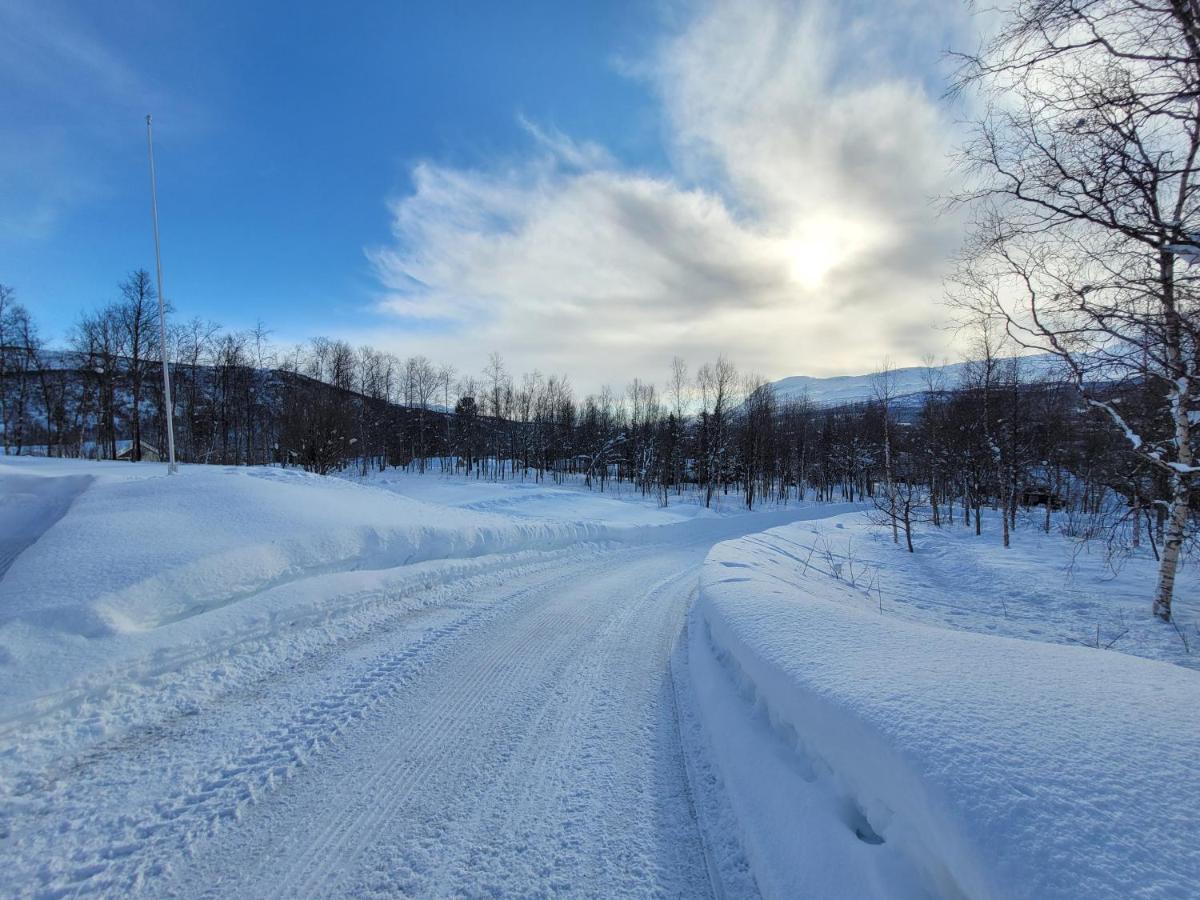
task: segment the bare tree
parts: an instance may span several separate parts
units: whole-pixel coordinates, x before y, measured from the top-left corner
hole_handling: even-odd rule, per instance
[[[439,371],[429,359],[422,355],[411,358],[408,362],[408,378],[413,404],[418,410],[417,439],[417,456],[419,470],[423,472],[426,466],[427,428],[427,413],[436,395],[440,382]]]
[[[142,403],[149,364],[157,357],[158,341],[156,295],[150,275],[146,270],[139,269],[130,273],[120,286],[121,298],[115,309],[116,321],[123,334],[122,342],[127,356],[125,368],[129,386],[132,436],[131,461],[138,462],[142,457]]]
[[[879,370],[872,379],[872,390],[882,415],[884,469],[886,498],[887,504],[894,509],[898,500],[895,488],[892,449],[892,404],[896,397],[895,374],[890,360],[885,358]],[[897,518],[893,515],[891,521],[893,543],[899,542]],[[909,546],[911,551],[911,540]]]
[[[907,477],[898,477],[888,491],[884,493],[877,492],[872,499],[872,506],[867,512],[868,517],[874,525],[891,528],[894,534],[898,531],[903,531],[906,548],[909,553],[915,552],[912,536],[914,527],[918,522],[925,521],[927,516],[927,489],[915,480]]]
[[[1197,251],[1197,170],[1200,160],[1200,10],[1194,0],[1147,3],[1136,0],[1017,0],[998,34],[978,53],[961,56],[960,88],[980,90],[986,108],[962,154],[973,183],[959,198],[975,208],[974,240],[957,284],[959,301],[1004,320],[1010,334],[1019,344],[1058,355],[1087,403],[1102,412],[1125,439],[1129,450],[1165,477],[1167,526],[1152,610],[1169,621],[1176,572],[1188,525],[1196,466],[1196,410],[1200,400],[1200,321],[1195,276],[1178,271],[1177,253]],[[1118,382],[1127,387],[1149,380],[1157,385],[1163,401],[1134,415],[1111,402],[1111,391],[1096,386]]]
[[[705,505],[710,506],[716,491],[725,480],[728,457],[729,421],[730,411],[735,404],[733,395],[737,380],[736,366],[724,356],[720,356],[714,365],[703,365],[696,376],[702,403],[701,416],[701,450],[704,460],[703,477],[705,481]]]
[[[39,369],[39,353],[41,345],[36,326],[26,308],[15,301],[15,291],[4,285],[0,285],[0,426],[5,454],[12,451],[19,455],[28,441],[33,426],[35,376]]]
[[[690,396],[690,387],[687,364],[681,357],[676,356],[672,358],[671,373],[668,389],[674,415],[679,419],[683,418],[686,413]]]
[[[778,457],[777,434],[778,406],[773,389],[765,380],[756,375],[749,375],[744,382],[743,392],[746,397],[741,413],[741,432],[740,451],[743,487],[747,508],[753,510],[755,502],[769,495],[769,485],[775,474],[775,463]]]
[[[75,330],[72,339],[82,378],[95,395],[95,411],[97,419],[97,436],[96,456],[116,458],[118,392],[121,364],[124,352],[123,333],[113,309],[109,307],[82,317]]]

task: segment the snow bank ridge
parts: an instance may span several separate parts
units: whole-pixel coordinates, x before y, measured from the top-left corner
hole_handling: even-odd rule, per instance
[[[215,656],[244,641],[287,631],[298,621],[318,622],[346,613],[364,597],[405,591],[397,574],[372,578],[372,573],[412,570],[415,583],[436,578],[436,573],[416,573],[424,565],[446,568],[451,562],[530,552],[548,553],[577,544],[625,540],[631,529],[597,522],[522,518],[432,505],[373,488],[290,470],[192,467],[181,478],[163,478],[162,466],[79,464],[0,464],[0,528],[9,540],[0,549],[0,673],[8,680],[0,705],[0,728],[92,697],[112,684],[144,683],[201,655]]]
[[[0,616],[0,622],[18,619],[47,630],[90,637],[150,630],[206,613],[291,582],[333,572],[390,568],[428,560],[462,558],[620,537],[621,531],[599,523],[523,520],[469,511],[449,510],[331,479],[318,479],[293,471],[252,470],[189,471],[186,479],[135,478],[41,477],[7,478],[5,484],[28,485],[30,532],[4,581],[4,593],[13,599]],[[66,506],[74,504],[71,515],[63,519]]]
[[[689,630],[689,664],[700,717],[758,887],[764,896],[885,897],[1185,897],[1200,883],[1199,781],[1193,774],[1200,738],[1196,716],[1200,674],[1184,668],[1101,650],[1030,642],[929,627],[851,608],[846,582],[802,577],[803,560],[786,552],[791,525],[766,534],[716,545],[705,564]]]
[[[295,581],[338,571],[385,569],[438,559],[460,559],[533,548],[552,549],[571,543],[604,540],[613,536],[603,526],[593,523],[518,522],[464,529],[447,528],[431,523],[390,527],[360,526],[310,539],[271,540],[233,548],[156,574],[121,589],[98,596],[94,604],[100,618],[115,631],[124,632],[155,628],[214,610]]]

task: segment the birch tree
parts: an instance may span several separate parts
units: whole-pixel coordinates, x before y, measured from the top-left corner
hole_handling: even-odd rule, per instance
[[[1170,621],[1176,571],[1189,525],[1200,420],[1200,321],[1195,274],[1183,270],[1178,258],[1200,256],[1200,214],[1196,184],[1200,150],[1200,6],[1193,0],[1015,0],[1000,31],[977,53],[961,55],[959,88],[978,92],[984,109],[961,153],[971,183],[957,199],[974,209],[974,238],[955,285],[958,300],[1005,321],[1010,335],[1021,345],[1058,355],[1086,403],[1101,411],[1138,457],[1167,478],[1167,524],[1153,604],[1153,614]],[[1111,400],[1114,381],[1126,389],[1149,381],[1161,397],[1145,430],[1135,428],[1124,410]]]

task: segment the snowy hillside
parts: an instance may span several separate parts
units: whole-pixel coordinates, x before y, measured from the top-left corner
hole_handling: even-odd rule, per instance
[[[776,395],[782,399],[806,399],[820,406],[829,406],[858,403],[875,399],[876,372],[862,375],[819,377],[800,375],[787,377],[771,383]],[[959,362],[934,367],[918,366],[893,369],[891,373],[894,393],[902,401],[914,402],[933,385],[948,389],[958,387],[969,362]],[[1056,357],[1049,355],[1033,355],[1022,358],[1020,363],[1022,378],[1030,381],[1049,380],[1061,374],[1061,364]]]

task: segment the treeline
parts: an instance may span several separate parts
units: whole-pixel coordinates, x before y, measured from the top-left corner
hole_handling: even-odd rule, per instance
[[[1167,566],[1175,480],[1112,425],[1111,408],[1147,444],[1172,440],[1170,402],[1148,377],[1084,383],[1032,377],[992,330],[981,326],[976,346],[957,383],[945,384],[933,371],[919,396],[898,397],[888,368],[875,377],[873,397],[861,403],[831,407],[780,397],[760,378],[744,376],[724,357],[690,372],[683,360],[673,359],[664,388],[635,378],[620,394],[608,389],[579,398],[565,376],[512,375],[495,353],[477,375],[456,373],[453,368],[321,337],[285,351],[272,345],[265,327],[239,332],[194,320],[174,325],[167,336],[178,460],[193,463],[298,466],[320,474],[352,467],[362,474],[395,466],[422,472],[436,461],[437,471],[488,479],[577,480],[600,492],[617,482],[666,506],[682,498],[755,506],[804,500],[868,502],[880,526],[911,550],[914,525],[962,523],[981,534],[989,521],[1006,547],[1019,524],[1051,529],[1053,510],[1061,510],[1068,529],[1084,537],[1099,537],[1121,553],[1145,544]],[[139,460],[159,458],[166,443],[156,298],[148,273],[138,270],[121,282],[117,300],[80,317],[63,349],[49,349],[11,289],[0,286],[0,439],[6,454]],[[1194,542],[1198,509],[1191,500],[1185,540]],[[1022,508],[1040,508],[1036,515],[1018,516]]]
[[[577,399],[567,378],[533,373],[515,378],[495,354],[477,375],[458,375],[449,367],[322,338],[286,351],[273,347],[264,328],[235,333],[196,320],[174,326],[168,337],[178,458],[187,463],[296,465],[321,474],[352,465],[363,473],[396,465],[420,470],[439,459],[438,469],[477,478],[578,479],[600,491],[616,480],[668,505],[686,492],[697,492],[707,505],[720,497],[752,507],[800,499],[872,501],[882,521],[907,539],[918,520],[938,525],[960,518],[980,532],[985,508],[1001,510],[1002,538],[1007,545],[1021,505],[1044,505],[1049,529],[1051,508],[1060,506],[1090,529],[1118,529],[1130,543],[1158,540],[1169,486],[1161,471],[1148,466],[1068,384],[1029,380],[1019,359],[1003,357],[989,335],[957,384],[945,385],[932,376],[919,402],[897,396],[888,370],[877,376],[872,401],[828,408],[800,399],[780,400],[761,379],[743,376],[723,357],[691,374],[682,359],[673,360],[665,387],[635,379],[620,395],[608,389]],[[0,400],[4,453],[139,459],[166,446],[156,299],[148,273],[138,270],[121,283],[117,300],[80,318],[65,349],[46,349],[31,318],[9,288],[0,289]],[[1162,418],[1161,400],[1127,385],[1114,400],[1148,434]]]

